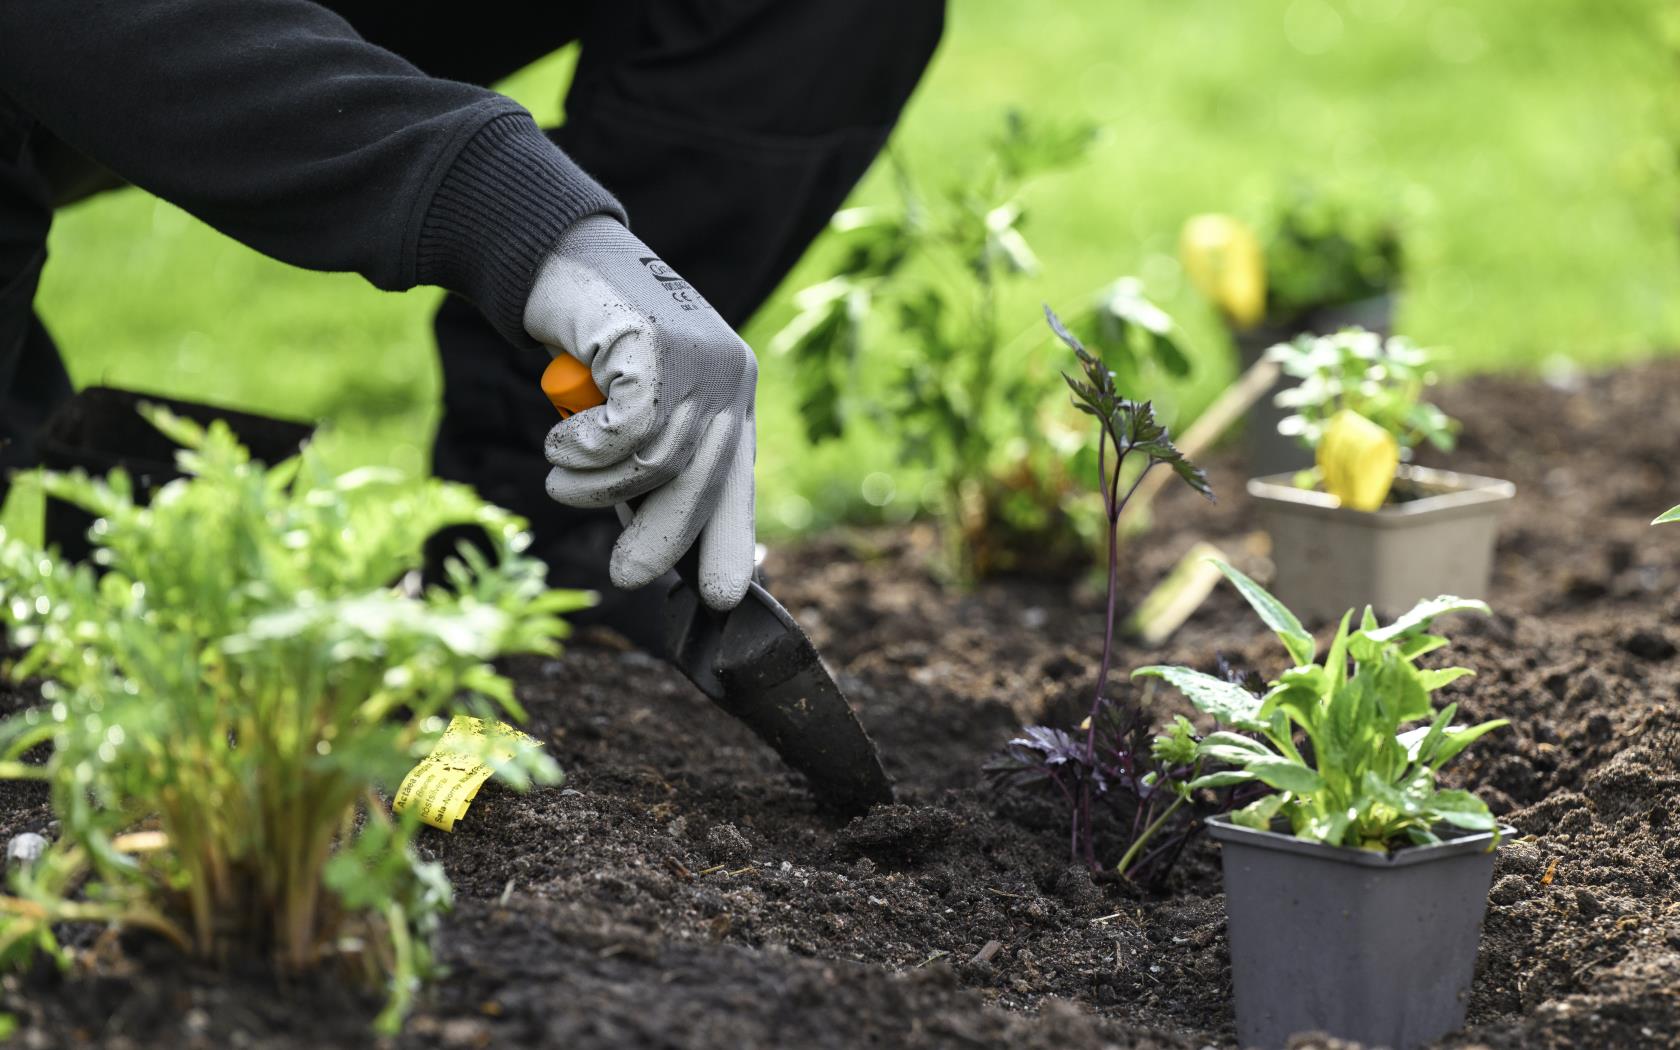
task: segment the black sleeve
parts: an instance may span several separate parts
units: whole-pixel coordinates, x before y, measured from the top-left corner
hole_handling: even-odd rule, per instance
[[[574,220],[594,212],[624,217],[618,203],[552,144],[517,103],[483,88],[429,77],[402,59],[361,39],[344,20],[308,0],[0,0],[0,91],[60,138],[131,182],[180,206],[231,236],[277,259],[311,269],[358,272],[382,289],[437,284],[473,300],[509,340],[529,345],[521,324],[524,303],[540,261]]]

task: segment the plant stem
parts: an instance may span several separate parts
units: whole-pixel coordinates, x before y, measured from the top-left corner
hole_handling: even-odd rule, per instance
[[[1184,796],[1181,795],[1157,818],[1135,840],[1116,866],[1116,872],[1124,876],[1141,849],[1159,830],[1172,815],[1185,801]]]
[[[1125,452],[1118,452],[1111,482],[1104,477],[1103,487],[1108,525],[1107,546],[1107,574],[1104,642],[1087,738],[1087,758],[1094,763],[1096,721],[1107,686],[1112,663],[1118,580],[1119,519],[1128,501],[1155,464],[1151,459],[1122,497],[1117,497],[1121,468],[1125,458]],[[1103,466],[1099,455],[1099,470]]]

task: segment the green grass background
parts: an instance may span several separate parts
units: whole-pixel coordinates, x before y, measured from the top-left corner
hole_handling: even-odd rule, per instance
[[[1045,265],[1043,275],[1010,289],[1007,314],[1033,325],[1039,300],[1064,301],[1123,273],[1136,273],[1187,325],[1200,367],[1194,380],[1166,397],[1181,413],[1192,412],[1232,376],[1232,351],[1210,312],[1185,286],[1173,250],[1184,217],[1212,209],[1252,216],[1270,191],[1297,175],[1325,180],[1397,209],[1408,225],[1409,276],[1399,327],[1422,341],[1447,347],[1452,371],[1541,367],[1565,359],[1593,367],[1669,351],[1680,345],[1680,247],[1677,242],[1673,57],[1662,45],[1663,0],[952,0],[947,38],[899,129],[898,149],[932,183],[955,178],[1011,107],[1098,120],[1106,132],[1091,161],[1033,187],[1027,231]],[[424,468],[440,385],[428,326],[439,292],[379,293],[355,276],[305,273],[262,258],[152,197],[124,190],[67,210],[55,225],[40,303],[79,384],[106,382],[329,422],[334,457]],[[762,352],[788,315],[787,294],[820,274],[821,245],[744,333],[762,355],[760,517],[771,535],[869,510],[859,487],[873,473],[903,481],[892,450],[867,430],[819,450],[804,444],[791,403],[789,363]],[[521,73],[503,87],[546,121],[556,120],[573,55],[563,52]],[[890,189],[876,171],[857,192],[859,201],[887,200]]]

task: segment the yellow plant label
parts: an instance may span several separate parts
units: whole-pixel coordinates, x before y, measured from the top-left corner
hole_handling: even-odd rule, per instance
[[[1195,286],[1223,311],[1232,324],[1239,329],[1250,329],[1265,317],[1267,281],[1264,252],[1258,237],[1247,225],[1227,215],[1203,214],[1188,219],[1181,232],[1179,256],[1187,274]]]
[[[1343,506],[1362,511],[1375,511],[1383,505],[1394,479],[1399,462],[1399,447],[1393,436],[1374,422],[1351,410],[1344,409],[1336,413],[1326,427],[1317,449],[1317,461],[1326,491],[1337,498]]]
[[[393,801],[392,809],[400,814],[410,806],[419,806],[419,820],[447,832],[463,817],[479,790],[493,772],[485,760],[488,755],[494,763],[508,761],[523,747],[539,745],[534,738],[507,724],[459,715],[453,718],[431,752],[405,776]]]

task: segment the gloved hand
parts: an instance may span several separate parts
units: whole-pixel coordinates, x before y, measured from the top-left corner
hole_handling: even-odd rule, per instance
[[[663,574],[699,539],[699,589],[704,602],[717,609],[734,608],[746,593],[754,567],[755,358],[747,345],[703,298],[618,221],[594,215],[572,225],[540,269],[523,316],[524,329],[534,338],[587,364],[607,403],[564,420],[549,433],[545,453],[552,466],[546,490],[558,503],[599,508],[646,495],[613,550],[609,572],[614,585],[625,589],[644,586]]]

